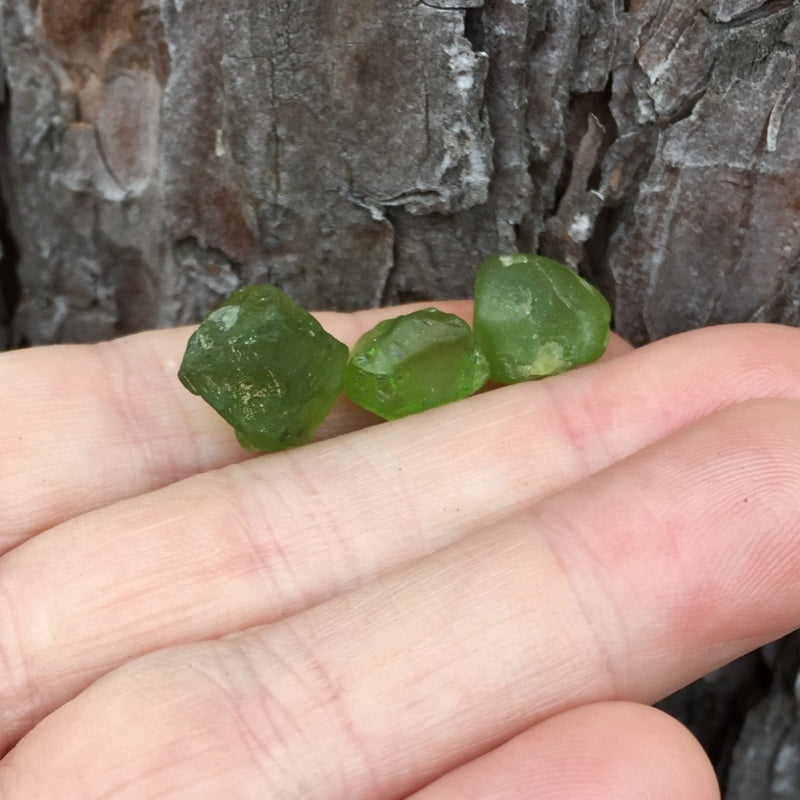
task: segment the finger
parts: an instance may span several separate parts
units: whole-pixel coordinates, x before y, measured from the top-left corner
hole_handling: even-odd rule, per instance
[[[65,519],[126,497],[134,496],[193,474],[247,458],[229,427],[205,402],[184,390],[176,376],[191,328],[142,333],[97,345],[52,346],[5,353],[0,356],[0,406],[8,423],[0,431],[0,508],[4,509],[0,543],[0,554],[34,534]],[[410,310],[404,307],[351,314],[320,313],[319,317],[328,331],[349,344],[381,318]],[[319,434],[323,438],[376,421],[373,416],[341,401]],[[463,300],[438,304],[445,310],[467,314],[472,305]]]
[[[578,707],[554,716],[525,731],[499,747],[454,770],[413,795],[412,800],[527,800],[534,797],[538,800],[659,800],[718,800],[720,794],[713,768],[698,741],[676,720],[649,706],[620,702],[605,702]]]
[[[229,427],[202,400],[189,394],[177,381],[176,372],[190,329],[144,333],[96,346],[62,346],[7,353],[0,356],[0,401],[11,424],[0,430],[0,508],[4,508],[4,523],[0,531],[0,554],[36,533],[85,511],[171,483],[183,477],[245,458]],[[794,370],[788,356],[796,351],[798,333],[781,327],[745,326],[720,335],[691,384],[683,387],[693,397],[710,397],[716,381],[730,391],[718,399],[723,405],[741,398],[750,389],[761,389],[760,382],[778,384]],[[382,316],[387,316],[403,309],[320,316],[326,327],[348,343]],[[323,438],[376,422],[374,417],[342,399],[319,434]],[[442,307],[469,317],[470,305],[465,301],[438,304]],[[750,372],[757,380],[734,389],[742,371]],[[625,351],[627,345],[613,337],[610,357]],[[657,389],[664,384],[653,375]],[[771,354],[765,366],[764,352]],[[674,362],[665,371],[674,371]]]
[[[392,798],[415,790],[554,715],[583,704],[616,699],[650,702],[742,653],[797,627],[800,620],[800,403],[773,399],[733,407],[707,418],[508,519],[409,566],[285,620],[211,641],[162,650],[122,667],[49,716],[18,745],[4,777],[8,785],[48,763],[44,787],[69,785],[70,775],[103,775],[102,794],[130,786],[131,776],[159,775],[171,789],[194,776],[213,752],[215,789],[243,790],[254,781],[266,793],[325,798]]]
[[[684,337],[683,348],[665,342],[619,359],[532,385],[513,387],[330,443],[245,462],[65,523],[0,560],[0,597],[7,597],[8,612],[0,615],[0,660],[6,660],[8,677],[0,689],[0,729],[11,742],[44,715],[107,670],[137,655],[176,643],[217,636],[233,628],[262,624],[291,614],[423,556],[519,510],[622,457],[737,393],[799,393],[796,360],[781,366],[785,329],[752,326]],[[766,372],[762,362],[722,380],[711,369],[743,359],[743,345],[754,340],[762,347],[771,344],[778,364]],[[57,636],[41,636],[40,630],[58,631]],[[704,381],[693,393],[685,387]]]

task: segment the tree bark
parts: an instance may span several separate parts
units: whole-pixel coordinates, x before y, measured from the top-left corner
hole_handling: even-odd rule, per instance
[[[355,308],[414,299],[468,296],[481,257],[502,251],[537,251],[567,262],[598,285],[612,301],[616,330],[636,344],[709,323],[752,320],[800,323],[800,104],[798,93],[800,6],[783,0],[302,0],[1,0],[0,70],[8,87],[0,108],[0,344],[96,340],[139,329],[194,321],[239,285],[261,281],[277,284],[306,307]],[[761,652],[671,700],[671,709],[689,719],[715,756],[729,798],[779,798],[800,790],[800,732],[790,718],[797,710],[784,674],[797,675],[797,639],[789,639],[782,649]],[[784,773],[746,769],[752,763],[783,764]],[[700,720],[703,704],[715,712]]]

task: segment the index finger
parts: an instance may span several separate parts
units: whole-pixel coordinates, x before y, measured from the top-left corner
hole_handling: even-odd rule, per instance
[[[178,383],[177,372],[192,327],[140,333],[96,345],[58,345],[0,354],[0,402],[6,422],[0,431],[0,507],[3,511],[3,525],[0,531],[0,554],[37,533],[84,512],[164,486],[189,476],[253,457],[240,448],[231,429],[203,400],[190,394]],[[349,313],[323,312],[316,315],[326,330],[349,345],[380,320],[432,304],[420,303],[407,306]],[[377,418],[341,397],[316,436],[327,438],[375,423]],[[438,308],[471,319],[471,301],[436,302]],[[616,336],[608,353],[629,349]]]
[[[4,511],[0,538],[0,554],[33,535],[77,514],[164,486],[188,476],[251,457],[238,444],[231,428],[201,399],[191,395],[178,383],[177,372],[192,327],[139,333],[96,345],[55,345],[0,354],[0,402],[6,423],[0,429],[0,507]],[[326,330],[349,345],[392,309],[347,314],[330,312],[317,315]],[[320,439],[376,421],[374,417],[341,401],[319,432]],[[471,312],[471,302],[454,301],[440,304],[443,309],[462,314]]]

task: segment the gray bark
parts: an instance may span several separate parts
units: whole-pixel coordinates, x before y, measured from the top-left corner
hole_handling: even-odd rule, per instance
[[[636,344],[715,322],[754,320],[800,323],[800,103],[798,93],[800,7],[788,0],[396,0],[0,0],[0,68],[8,87],[0,112],[0,243],[0,344],[89,341],[143,328],[194,321],[241,283],[271,281],[308,307],[354,308],[413,299],[468,296],[479,259],[492,252],[534,250],[564,260],[599,285],[613,302],[616,330]],[[800,738],[796,718],[797,638],[789,638],[779,651],[762,651],[670,699],[669,708],[691,723],[715,757],[730,798],[781,798],[800,795]]]

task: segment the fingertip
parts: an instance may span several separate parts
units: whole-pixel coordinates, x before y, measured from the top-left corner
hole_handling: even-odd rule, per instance
[[[699,743],[683,725],[659,710],[635,703],[610,701],[583,706],[563,712],[525,731],[494,750],[450,772],[413,796],[414,800],[518,800],[535,797],[539,800],[670,800],[678,796],[684,800],[719,800],[720,792],[712,765]]]

